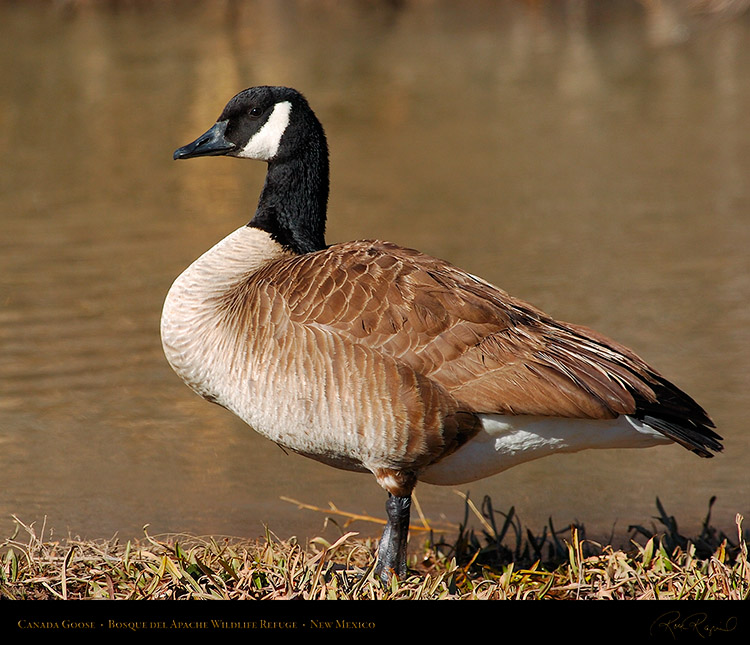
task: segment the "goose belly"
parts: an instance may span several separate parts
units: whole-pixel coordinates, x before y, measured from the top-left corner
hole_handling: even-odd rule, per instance
[[[456,485],[478,480],[501,472],[516,465],[557,453],[570,453],[588,449],[625,448],[641,448],[670,443],[662,434],[630,417],[622,416],[614,419],[598,420],[480,414],[482,428],[469,442],[454,453],[425,469],[419,476],[420,481],[440,485]]]
[[[224,368],[217,369],[216,374],[225,374],[225,381],[215,382],[217,402],[233,412],[261,435],[292,451],[341,469],[363,472],[392,467],[408,467],[415,458],[411,432],[419,432],[401,408],[402,403],[386,386],[387,379],[383,365],[376,362],[367,362],[365,349],[354,346],[337,345],[326,351],[325,340],[319,332],[310,331],[308,342],[300,343],[300,336],[283,336],[274,343],[254,343],[248,350],[247,370],[234,372]],[[361,376],[356,366],[366,366],[367,379]],[[329,360],[330,355],[337,355],[340,360]]]
[[[341,424],[324,409],[313,410],[312,401],[303,402],[286,392],[279,390],[270,395],[258,398],[251,406],[235,400],[221,403],[240,418],[257,433],[286,449],[336,468],[358,472],[365,472],[369,470],[365,464],[377,461],[373,447],[367,445],[364,432],[350,424]]]
[[[267,374],[261,379],[244,381],[242,390],[247,396],[239,396],[235,387],[229,396],[218,395],[217,402],[233,412],[259,434],[283,447],[299,454],[340,469],[359,472],[373,471],[379,467],[402,462],[404,458],[398,442],[394,442],[391,453],[386,443],[388,434],[380,420],[368,414],[366,409],[355,410],[355,395],[348,400],[339,398],[329,399],[325,394],[325,388],[318,388],[301,375],[274,382],[273,377]]]

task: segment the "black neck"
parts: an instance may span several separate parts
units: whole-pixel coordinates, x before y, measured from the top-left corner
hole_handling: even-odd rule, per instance
[[[267,231],[278,243],[298,254],[308,253],[326,248],[325,235],[326,214],[329,185],[329,171],[327,146],[321,129],[315,135],[299,142],[293,155],[281,156],[270,161],[267,174],[256,212],[249,225]]]

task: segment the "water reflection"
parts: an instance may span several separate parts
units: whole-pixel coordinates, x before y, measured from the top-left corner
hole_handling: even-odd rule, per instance
[[[444,257],[561,317],[595,327],[630,345],[709,408],[727,440],[727,454],[707,462],[675,448],[584,454],[540,461],[469,487],[473,498],[489,493],[499,509],[514,504],[529,526],[579,519],[593,532],[619,531],[652,515],[657,494],[688,530],[702,519],[709,496],[719,495],[714,518],[729,530],[736,512],[747,513],[748,485],[744,472],[749,440],[741,417],[749,402],[748,170],[749,26],[743,3],[728,3],[733,15],[714,15],[710,2],[692,3],[693,12],[676,11],[683,3],[507,2],[171,2],[1,3],[0,18],[8,35],[0,45],[0,150],[2,154],[0,231],[0,530],[10,533],[10,514],[85,536],[138,535],[141,529],[255,536],[266,522],[283,537],[321,532],[323,518],[279,501],[280,496],[382,516],[383,495],[370,478],[336,471],[278,450],[227,413],[196,398],[171,373],[162,355],[157,331],[161,304],[171,281],[194,257],[250,217],[264,175],[263,165],[218,158],[173,166],[171,152],[203,131],[237,89],[261,83],[289,84],[305,91],[327,128],[332,154],[330,241],[379,236]],[[427,517],[455,522],[462,518],[461,500],[449,489],[421,486],[417,492]]]

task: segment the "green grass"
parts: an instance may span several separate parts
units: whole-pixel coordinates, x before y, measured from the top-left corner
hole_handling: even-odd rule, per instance
[[[522,527],[513,510],[498,513],[487,498],[478,509],[467,499],[466,517],[453,541],[426,539],[411,561],[409,575],[384,587],[372,574],[376,541],[356,538],[353,533],[344,533],[332,544],[318,537],[307,545],[275,539],[269,530],[264,540],[252,541],[175,536],[156,538],[144,531],[144,539],[122,543],[117,540],[90,542],[76,540],[46,541],[34,526],[17,521],[16,533],[1,544],[0,599],[512,599],[747,599],[750,591],[750,566],[742,516],[736,516],[736,535],[728,536],[710,526],[710,508],[700,534],[690,539],[680,534],[677,524],[657,500],[659,526],[648,529],[643,526],[631,527],[631,543],[625,550],[587,540],[582,526],[571,526],[559,531],[550,524],[536,534]],[[474,516],[481,524],[480,530],[465,528]],[[412,544],[421,537],[413,532]]]

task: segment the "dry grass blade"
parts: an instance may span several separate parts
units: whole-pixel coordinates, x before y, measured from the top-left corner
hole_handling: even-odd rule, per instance
[[[311,510],[316,512],[345,518],[344,528],[346,528],[352,523],[356,521],[361,521],[381,525],[385,525],[385,520],[381,518],[368,515],[358,514],[340,510],[333,503],[329,503],[329,508],[324,508],[287,497],[283,496],[279,499],[295,505],[301,509]],[[429,521],[423,513],[420,505],[417,496],[413,494],[413,502],[421,521],[422,525],[410,524],[410,531],[432,531],[437,525]],[[458,527],[454,525],[446,524],[439,527],[443,530],[454,530]]]
[[[480,518],[481,537],[462,525],[454,543],[427,543],[412,561],[410,575],[385,587],[373,575],[375,544],[348,531],[332,543],[317,537],[304,549],[295,541],[280,541],[267,532],[265,540],[251,541],[180,536],[151,537],[144,526],[144,539],[122,545],[117,540],[90,542],[77,540],[45,541],[45,524],[38,533],[34,525],[18,521],[14,535],[0,544],[0,598],[32,599],[422,599],[747,599],[750,595],[750,565],[742,515],[737,514],[735,541],[706,525],[698,539],[690,540],[678,534],[673,520],[666,522],[667,533],[650,532],[640,526],[635,530],[630,551],[625,551],[586,540],[582,527],[571,526],[568,539],[549,526],[538,536],[522,529],[514,512],[498,513],[486,499],[480,508],[466,499],[466,517]],[[506,518],[496,525],[495,514]],[[635,539],[646,534],[643,545]],[[360,516],[342,513],[347,519]],[[660,517],[667,517],[659,504]]]

